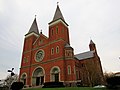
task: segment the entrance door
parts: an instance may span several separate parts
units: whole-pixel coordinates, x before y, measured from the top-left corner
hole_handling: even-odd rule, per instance
[[[40,77],[36,77],[36,85],[37,87],[40,83]]]
[[[59,82],[59,73],[58,73],[56,74],[55,75],[55,82]]]
[[[44,76],[41,76],[41,85],[45,84],[44,83]]]
[[[38,68],[34,71],[33,76],[35,78],[31,79],[34,81],[32,81],[32,85],[36,86],[41,85],[44,83],[44,72],[42,68]]]
[[[39,76],[41,77],[36,77],[36,86],[41,85],[45,84],[44,83],[44,76]]]
[[[23,79],[23,84],[26,85],[26,79]]]

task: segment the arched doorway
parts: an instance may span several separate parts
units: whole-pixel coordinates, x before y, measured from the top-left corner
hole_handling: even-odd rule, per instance
[[[59,74],[60,70],[59,67],[53,67],[51,70],[51,81],[54,82],[59,82],[59,77],[60,79]]]
[[[21,76],[21,80],[19,81],[23,82],[24,85],[26,85],[26,81],[27,77],[26,73],[23,73]]]
[[[42,68],[38,68],[34,70],[36,71],[33,72],[32,81],[32,85],[35,86],[43,85],[44,83],[44,73]]]

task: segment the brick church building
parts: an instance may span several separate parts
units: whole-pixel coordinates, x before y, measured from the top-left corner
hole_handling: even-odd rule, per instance
[[[62,82],[67,86],[75,86],[78,82],[83,86],[92,86],[100,84],[103,84],[104,80],[103,77],[103,73],[99,56],[98,56],[96,47],[95,43],[91,40],[89,45],[90,51],[85,52],[78,54],[75,55],[74,53],[74,49],[70,46],[69,33],[68,25],[65,20],[58,5],[57,6],[53,19],[49,24],[49,33],[48,37],[43,34],[42,31],[39,34],[39,30],[37,25],[36,18],[34,20],[28,32],[25,36],[23,50],[21,64],[19,78],[19,80],[23,82],[25,84],[23,85],[34,86],[38,86],[42,85],[46,82]]]

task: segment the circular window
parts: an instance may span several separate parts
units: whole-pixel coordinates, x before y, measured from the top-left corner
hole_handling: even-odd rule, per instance
[[[44,57],[44,51],[43,50],[39,50],[36,54],[36,61],[38,62],[42,61],[42,60]]]

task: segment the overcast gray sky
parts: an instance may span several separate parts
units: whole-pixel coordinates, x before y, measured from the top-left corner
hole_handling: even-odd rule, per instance
[[[120,54],[120,0],[0,0],[0,79],[5,78],[7,74],[7,70],[12,68],[13,67],[15,68],[15,72],[19,74],[19,70],[20,66],[23,47],[24,35],[28,32],[31,25],[35,17],[36,14],[37,16],[37,21],[39,29],[40,32],[41,28],[43,32],[47,37],[48,35],[48,23],[52,20],[57,6],[57,2],[59,2],[59,6],[65,19],[65,20],[69,25],[69,29],[71,45],[74,49],[75,54],[81,53],[89,50],[89,45],[90,39],[92,39],[96,45],[98,53],[99,57],[100,55],[103,70],[109,72],[116,72],[120,71],[120,58],[119,60]]]

